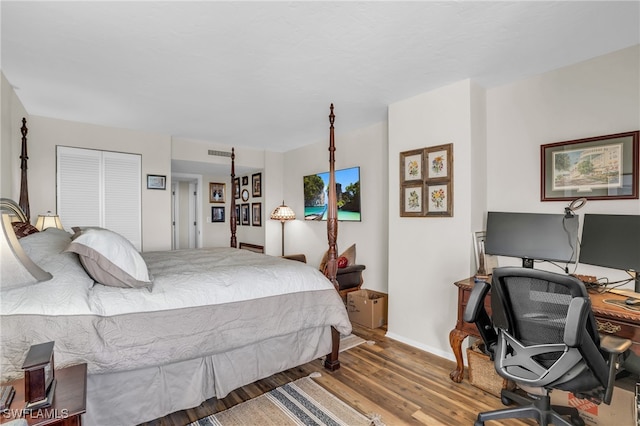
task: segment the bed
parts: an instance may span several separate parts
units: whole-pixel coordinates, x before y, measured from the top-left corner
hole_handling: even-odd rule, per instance
[[[231,247],[138,253],[140,260],[127,253],[127,261],[143,263],[147,278],[133,271],[134,285],[123,278],[111,285],[97,284],[89,274],[98,263],[86,249],[97,241],[109,250],[123,243],[107,229],[80,229],[74,234],[54,228],[28,234],[19,239],[20,250],[51,278],[33,283],[10,282],[4,274],[0,292],[0,336],[2,381],[20,377],[22,361],[30,345],[55,340],[54,350],[57,368],[84,362],[88,365],[87,412],[83,417],[84,425],[136,424],[154,419],[175,411],[193,407],[212,397],[222,398],[233,389],[326,355],[325,367],[330,370],[339,369],[338,350],[340,334],[350,334],[351,326],[345,308],[335,288],[337,219],[334,208],[334,217],[328,219],[329,263],[326,276],[307,264],[235,248],[235,218],[231,218]],[[330,107],[330,170],[334,171],[333,105]],[[4,199],[4,205],[19,216],[25,211]],[[232,154],[232,183],[235,158]]]

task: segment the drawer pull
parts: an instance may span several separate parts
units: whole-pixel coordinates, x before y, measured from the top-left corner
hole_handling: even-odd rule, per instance
[[[621,326],[617,325],[615,325],[610,322],[603,323],[599,321],[596,321],[598,331],[601,332],[609,334],[613,334],[618,332],[621,330]]]

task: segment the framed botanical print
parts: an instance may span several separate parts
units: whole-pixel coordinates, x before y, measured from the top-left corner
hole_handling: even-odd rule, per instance
[[[452,144],[447,144],[426,148],[425,149],[425,158],[426,180],[443,179],[450,179],[452,171],[453,160],[452,153]]]
[[[401,208],[400,217],[418,217],[423,216],[424,209],[423,190],[422,182],[417,184],[408,184],[401,188]]]
[[[412,181],[420,181],[424,179],[423,168],[423,157],[424,149],[419,149],[417,150],[406,151],[400,153],[400,180],[401,184]]]
[[[453,216],[453,143],[400,152],[400,217],[448,217]]]
[[[431,184],[427,183],[425,187],[426,197],[426,207],[425,216],[452,216],[452,186],[451,182],[446,182],[444,183],[437,183]]]

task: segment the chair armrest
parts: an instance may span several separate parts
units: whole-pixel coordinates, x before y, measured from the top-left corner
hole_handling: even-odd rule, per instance
[[[600,349],[608,354],[609,378],[603,399],[606,404],[610,404],[612,397],[618,364],[618,360],[622,354],[630,348],[632,344],[631,340],[608,335],[601,337]]]
[[[567,314],[563,340],[566,345],[570,347],[578,347],[582,342],[582,340],[586,331],[586,321],[590,313],[590,302],[588,298],[576,297],[571,300]]]
[[[631,347],[632,343],[631,339],[626,339],[614,336],[607,335],[603,336],[601,334],[600,347],[601,349],[609,354],[621,354],[627,351]]]
[[[467,305],[463,314],[463,321],[475,324],[482,339],[485,344],[485,352],[493,360],[495,345],[497,341],[497,334],[494,328],[492,321],[487,312],[484,306],[484,301],[491,287],[490,284],[484,281],[476,282],[468,300]]]
[[[485,281],[480,281],[475,283],[474,287],[471,293],[463,315],[463,320],[469,323],[473,323],[477,321],[482,310],[484,310],[484,300],[490,289],[490,284]]]
[[[338,268],[337,271],[337,275],[347,274],[348,273],[361,271],[367,268],[366,267],[365,265],[351,265],[344,268]]]

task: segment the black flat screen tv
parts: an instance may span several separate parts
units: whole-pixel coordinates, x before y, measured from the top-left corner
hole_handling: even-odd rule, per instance
[[[360,170],[359,166],[335,171],[338,214],[338,221],[361,221],[360,177]],[[305,220],[326,220],[328,195],[329,172],[325,172],[312,175],[304,176],[303,182],[304,192],[304,212]]]
[[[585,214],[584,219],[579,258],[580,263],[621,270],[640,272],[640,215],[589,214]],[[636,273],[635,291],[640,293],[640,278]]]
[[[577,263],[578,229],[578,216],[567,217],[563,214],[496,212],[489,211],[487,218],[486,236],[484,244],[486,254],[499,255],[503,256],[521,258],[525,267],[533,267],[534,260],[553,261],[571,263]]]

